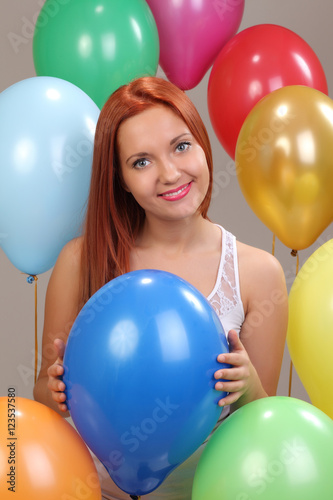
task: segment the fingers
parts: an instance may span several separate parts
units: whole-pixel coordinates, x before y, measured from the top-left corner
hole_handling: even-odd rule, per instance
[[[60,339],[56,339],[54,342],[54,346],[56,353],[58,357],[55,363],[54,363],[49,367],[47,372],[48,376],[48,382],[47,387],[51,392],[51,396],[54,401],[58,403],[59,410],[66,413],[68,409],[66,403],[66,393],[65,395],[66,386],[62,379],[64,372],[63,364],[63,360],[65,349],[65,343]]]
[[[54,365],[51,366],[48,373],[49,377],[47,386],[49,390],[56,392],[64,392],[66,388],[65,384],[61,379],[56,376],[54,376],[53,377],[51,368],[54,368]]]
[[[54,342],[54,347],[56,351],[58,358],[63,359],[65,351],[65,343],[60,339],[55,339]]]
[[[59,410],[65,413],[68,411],[68,408],[66,404],[58,404],[58,408],[61,409]]]
[[[214,373],[214,378],[217,380],[222,380],[227,381],[234,380],[238,380],[247,378],[249,375],[249,371],[247,366],[242,365],[241,367],[226,368],[219,370]]]
[[[229,352],[218,355],[217,361],[221,363],[236,364],[238,365],[242,363],[243,358],[244,354],[247,355],[244,347],[238,336],[237,332],[234,330],[230,330],[228,334]]]
[[[236,331],[234,330],[230,330],[228,334],[228,338],[229,348],[230,352],[238,351],[242,351],[245,350],[245,349]]]
[[[242,380],[231,381],[233,382],[225,381],[220,381],[215,384],[215,389],[219,391],[228,392],[226,393],[242,391],[241,390],[243,389],[244,385]]]
[[[221,407],[233,404],[234,403],[242,396],[242,393],[240,392],[229,393],[226,397],[222,398],[224,399],[219,400],[218,405]]]
[[[64,373],[64,369],[62,364],[58,362],[58,360],[48,368],[47,373],[49,377],[61,377]]]
[[[64,391],[65,389],[65,385],[62,381],[57,381],[59,385],[57,386],[55,382],[53,381],[49,381],[48,386],[51,392],[51,396],[53,400],[57,403],[58,403],[58,408],[63,412],[67,412],[68,408],[66,402],[66,395]]]
[[[235,330],[231,330],[228,335],[228,339],[230,351],[229,353],[224,353],[218,356],[218,362],[228,365],[222,367],[214,373],[214,377],[218,380],[215,385],[215,389],[227,393],[219,402],[219,406],[229,405],[237,401],[247,389],[250,373],[250,361],[246,351],[240,340],[236,331]]]
[[[227,353],[218,356],[217,361],[223,364],[236,366],[240,366],[244,364],[244,360],[246,359],[247,355],[242,352],[243,353]]]

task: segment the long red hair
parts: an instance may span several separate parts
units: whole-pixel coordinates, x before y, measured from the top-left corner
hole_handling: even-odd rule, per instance
[[[213,165],[210,141],[205,127],[194,105],[185,93],[173,84],[163,79],[155,77],[143,77],[119,88],[110,97],[101,111],[96,129],[91,183],[86,218],[81,257],[81,306],[100,288],[109,281],[119,275],[129,271],[129,261],[130,251],[144,222],[145,214],[132,195],[123,188],[120,176],[117,147],[117,134],[119,127],[123,121],[142,112],[151,107],[162,104],[169,107],[183,119],[190,131],[205,153],[210,176],[209,186],[205,197],[199,209],[200,214],[206,219],[211,198]]]

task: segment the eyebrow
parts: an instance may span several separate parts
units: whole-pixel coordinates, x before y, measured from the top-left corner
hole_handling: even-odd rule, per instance
[[[173,145],[175,143],[184,136],[189,136],[193,135],[189,132],[184,132],[186,133],[183,133],[176,137],[170,141],[170,145]]]
[[[185,136],[189,136],[193,135],[189,132],[185,132],[177,136],[170,141],[170,145],[172,145],[178,141],[180,139]],[[127,158],[126,163],[128,163],[132,158],[137,157],[143,157],[149,155],[149,153],[144,151],[142,152],[134,153],[134,154]]]

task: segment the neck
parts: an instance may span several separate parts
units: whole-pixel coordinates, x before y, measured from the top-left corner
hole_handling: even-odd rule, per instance
[[[210,223],[207,219],[205,219],[200,215],[176,221],[172,220],[157,220],[147,217],[145,221],[143,229],[137,241],[137,247],[152,247],[159,248],[171,253],[185,252],[191,249],[196,245],[202,243],[204,235]]]

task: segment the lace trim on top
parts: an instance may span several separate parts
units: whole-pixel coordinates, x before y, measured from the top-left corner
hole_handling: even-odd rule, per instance
[[[222,254],[216,282],[214,289],[208,297],[208,299],[219,317],[223,317],[232,311],[241,301],[238,283],[238,268],[234,261],[234,236],[220,226],[222,234]]]

